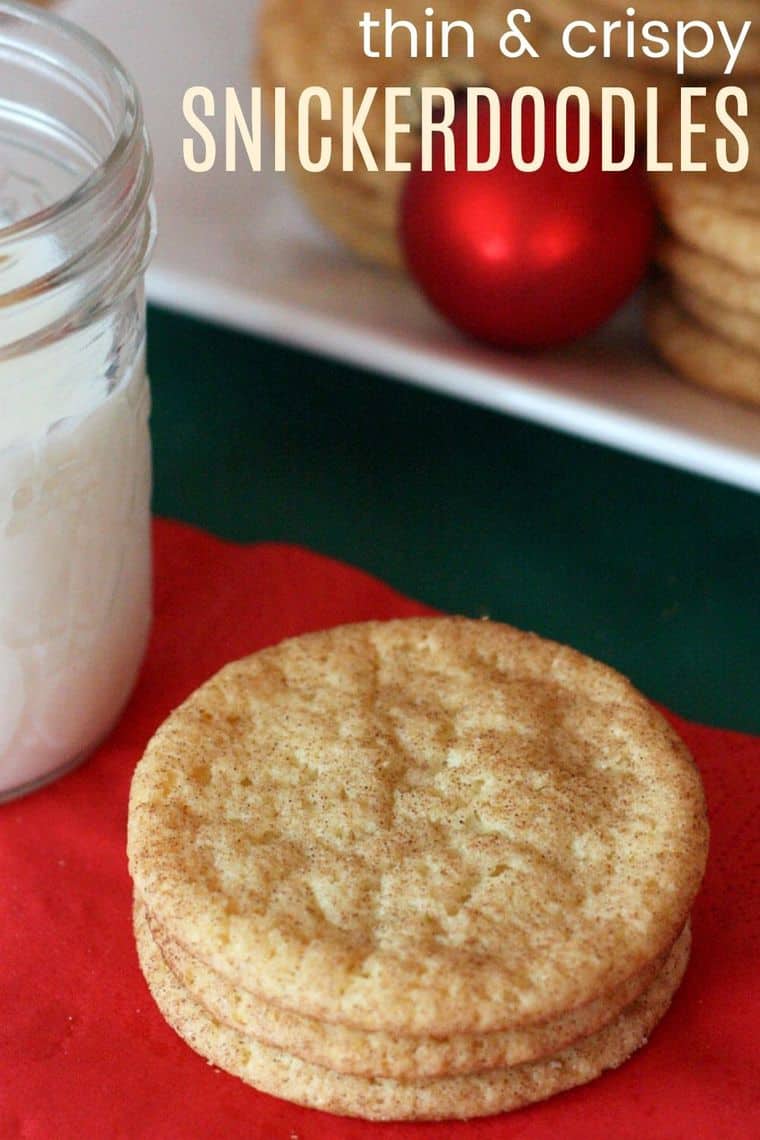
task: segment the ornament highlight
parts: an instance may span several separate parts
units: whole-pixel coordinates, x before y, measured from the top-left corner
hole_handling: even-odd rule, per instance
[[[407,179],[401,202],[400,235],[409,271],[434,307],[464,333],[506,349],[541,349],[574,340],[603,324],[639,286],[651,259],[657,215],[644,172],[637,162],[627,170],[603,171],[602,123],[596,115],[581,113],[579,102],[564,100],[560,120],[555,99],[542,100],[545,112],[537,123],[536,102],[524,99],[513,117],[512,95],[500,98],[501,162],[492,170],[467,170],[468,126],[465,108],[459,108],[451,128],[456,158],[455,169],[446,169],[446,136],[442,130],[433,140],[432,170],[424,171],[418,161]],[[535,171],[518,170],[510,158],[513,123],[521,130],[523,155],[545,149],[545,159]],[[491,140],[492,108],[485,104],[478,117],[478,151],[485,155]],[[576,156],[589,147],[589,160],[584,168],[569,173],[558,161],[558,129],[562,152]]]

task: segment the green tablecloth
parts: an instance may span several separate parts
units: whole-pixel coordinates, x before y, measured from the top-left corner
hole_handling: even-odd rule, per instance
[[[155,309],[150,312],[149,354],[154,396],[155,510],[240,541],[279,540],[301,544],[361,566],[407,593],[446,610],[498,618],[569,643],[620,668],[647,694],[693,720],[760,732],[760,497],[308,355]]]

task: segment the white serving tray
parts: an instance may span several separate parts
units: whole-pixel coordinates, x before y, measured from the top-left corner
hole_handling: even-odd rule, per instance
[[[203,84],[221,96],[226,85],[249,86],[257,0],[130,0],[61,0],[58,9],[102,38],[132,71],[142,92],[156,155],[156,188],[161,234],[148,282],[149,296],[157,303],[321,353],[633,453],[760,492],[760,413],[716,399],[672,378],[655,363],[645,348],[635,305],[597,337],[564,353],[518,358],[470,345],[433,314],[409,281],[358,263],[311,222],[282,174],[214,171],[206,175],[189,174],[182,161],[181,140],[188,131],[180,110],[186,87]]]

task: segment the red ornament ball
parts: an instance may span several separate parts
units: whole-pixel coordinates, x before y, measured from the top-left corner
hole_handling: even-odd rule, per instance
[[[457,327],[475,338],[509,349],[537,349],[568,342],[597,328],[619,308],[641,282],[651,257],[655,231],[655,209],[643,170],[637,161],[628,170],[602,170],[603,125],[597,115],[590,114],[588,161],[584,169],[569,173],[557,159],[557,101],[546,97],[544,131],[532,100],[524,100],[517,120],[522,132],[519,152],[528,163],[545,140],[544,164],[530,173],[517,168],[512,156],[512,96],[500,99],[501,158],[493,171],[468,170],[468,115],[461,104],[452,125],[456,169],[445,169],[445,139],[441,132],[434,132],[430,168],[423,171],[420,158],[408,178],[402,198],[400,232],[408,269],[435,308]],[[561,124],[566,141],[564,153],[574,162],[582,152],[582,115],[578,102],[568,101],[563,107]],[[481,161],[486,156],[492,138],[488,103],[479,107],[477,147]],[[621,140],[616,137],[613,157],[620,157]]]

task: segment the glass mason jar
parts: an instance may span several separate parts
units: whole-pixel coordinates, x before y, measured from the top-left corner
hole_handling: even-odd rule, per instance
[[[144,272],[155,240],[151,157],[138,94],[119,62],[91,36],[49,13],[0,0],[0,799],[27,792],[83,759],[114,725],[132,689],[145,650],[151,613],[149,388],[145,368]]]

